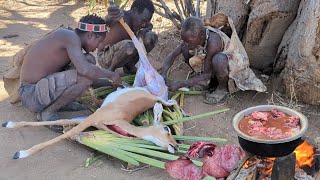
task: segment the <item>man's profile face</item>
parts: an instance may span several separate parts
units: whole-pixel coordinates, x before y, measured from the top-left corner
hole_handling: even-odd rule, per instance
[[[149,23],[151,21],[152,17],[153,14],[147,9],[144,9],[142,13],[140,13],[136,10],[138,9],[134,9],[133,18],[132,17],[133,21],[133,31],[135,32],[145,27],[147,23]]]
[[[194,32],[190,31],[184,31],[186,32],[181,32],[181,38],[187,46],[190,49],[194,49],[199,45],[201,45],[201,39],[199,34],[195,34]]]
[[[86,42],[84,47],[83,48],[87,53],[92,52],[93,52],[97,49],[99,44],[104,40],[105,36],[105,34],[103,35],[99,35],[99,36],[92,32],[88,32]]]

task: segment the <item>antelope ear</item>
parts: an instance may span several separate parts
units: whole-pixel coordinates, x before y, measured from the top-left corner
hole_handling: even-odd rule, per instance
[[[154,115],[154,120],[153,125],[156,126],[160,125],[160,120],[162,115],[163,107],[161,103],[156,102],[153,109]]]

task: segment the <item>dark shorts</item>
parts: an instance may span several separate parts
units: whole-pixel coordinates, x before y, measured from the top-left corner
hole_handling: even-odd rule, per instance
[[[58,72],[50,75],[40,80],[35,84],[31,84],[21,83],[19,90],[20,98],[21,96],[22,105],[31,111],[36,112],[40,112],[43,110],[59,97],[66,89],[73,85],[77,83],[77,70],[66,70],[68,71]]]

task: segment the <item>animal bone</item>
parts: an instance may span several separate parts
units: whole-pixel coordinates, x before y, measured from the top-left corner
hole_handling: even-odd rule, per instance
[[[64,139],[71,138],[79,134],[88,127],[93,126],[99,129],[108,131],[119,136],[127,138],[138,138],[150,141],[166,149],[171,153],[174,153],[178,146],[177,142],[173,138],[169,128],[160,124],[160,119],[163,108],[161,104],[168,106],[176,104],[176,101],[169,100],[167,103],[160,98],[151,94],[146,88],[138,87],[130,88],[119,89],[108,96],[100,108],[95,112],[84,120],[83,121],[63,119],[55,121],[35,122],[15,122],[9,121],[3,124],[2,127],[13,128],[18,128],[28,126],[59,125],[66,125],[79,124],[64,134],[46,142],[38,144],[27,150],[23,150],[16,152],[13,158],[16,159],[27,157],[45,148],[46,147]],[[137,127],[130,124],[136,116],[153,107],[154,109],[154,125],[147,127]]]

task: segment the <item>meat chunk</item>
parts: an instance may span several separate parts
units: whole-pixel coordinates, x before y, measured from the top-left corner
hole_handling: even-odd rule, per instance
[[[276,109],[272,109],[271,111],[271,115],[275,118],[280,118],[288,116],[283,112],[279,111]]]
[[[256,111],[250,114],[250,115],[253,119],[257,120],[261,120],[268,121],[268,116],[271,114],[268,112],[264,112]]]
[[[202,168],[203,174],[206,175],[212,176],[216,178],[222,178],[227,177],[230,173],[230,172],[236,168],[238,162],[245,156],[245,152],[238,146],[232,145],[224,145],[226,146],[222,146],[215,149],[214,152],[213,156],[209,156],[205,157],[204,162]]]
[[[176,179],[185,180],[201,180],[203,176],[201,169],[194,164],[192,162],[189,158],[184,157],[180,157],[179,159],[165,163],[165,167],[170,176]]]
[[[200,141],[199,142],[193,143],[190,147],[187,152],[187,157],[192,158],[203,158],[205,156],[212,156],[214,152],[216,145],[212,143],[208,143]]]
[[[293,128],[297,128],[299,126],[300,122],[300,118],[297,116],[290,116],[284,125],[286,127]]]

